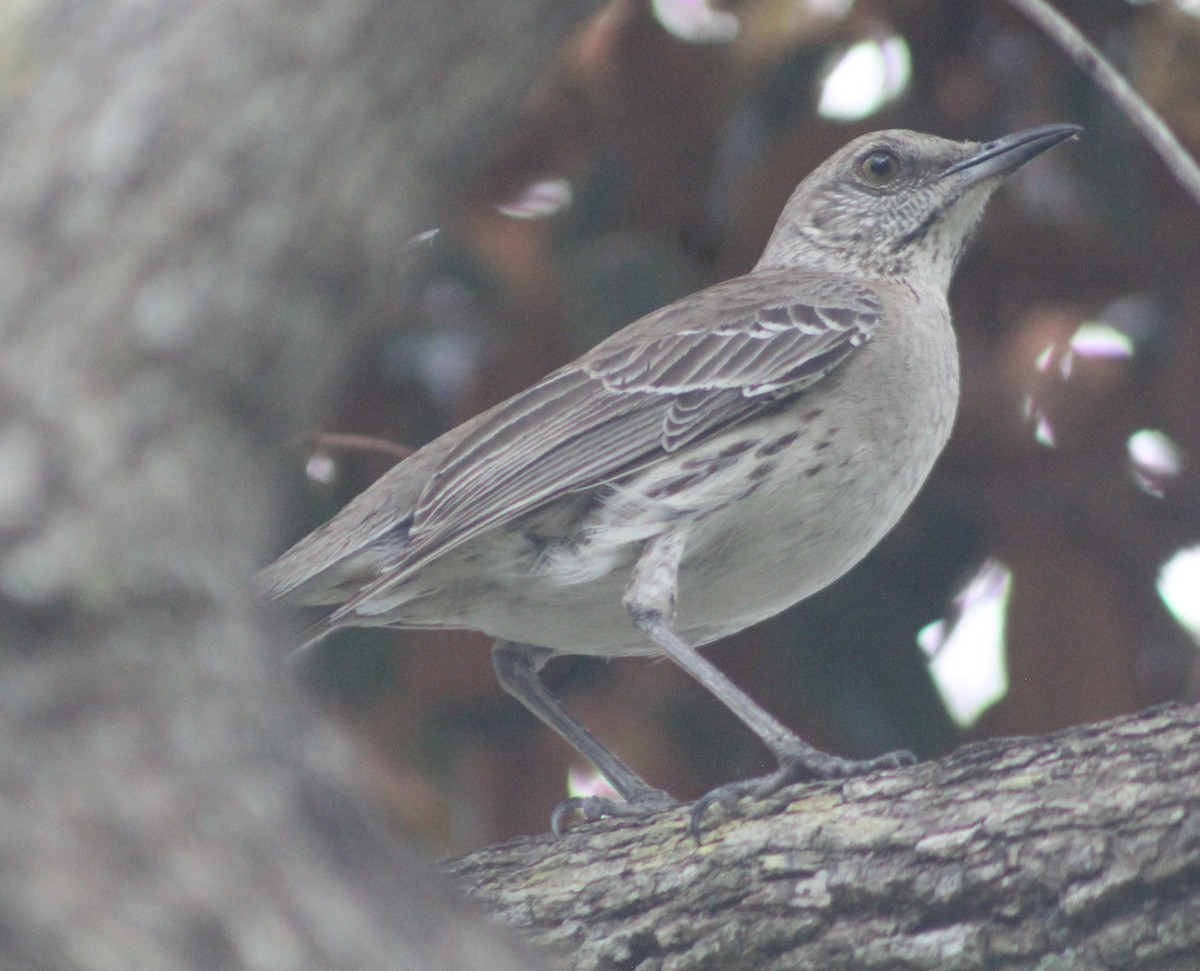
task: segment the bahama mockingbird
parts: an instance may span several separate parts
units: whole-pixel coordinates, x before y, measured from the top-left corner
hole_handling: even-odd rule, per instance
[[[694,804],[692,831],[714,801],[730,810],[742,794],[765,795],[799,779],[840,777],[910,762],[907,752],[856,762],[816,751],[768,715],[695,649],[772,616],[840,578],[890,530],[917,493],[951,432],[958,395],[958,361],[946,296],[951,276],[990,195],[1017,168],[1080,130],[1074,125],[1048,125],[979,145],[898,130],[858,137],[813,171],[792,194],[758,264],[748,274],[694,294],[636,321],[539,383],[441,436],[393,468],[337,515],[260,574],[264,596],[331,608],[308,643],[344,626],[478,629],[498,638],[492,656],[501,685],[599,768],[625,800],[569,799],[554,815],[556,831],[568,811],[587,817],[648,812],[674,802],[639,778],[554,699],[537,675],[554,654],[667,655],[718,697],[772,750],[780,767],[767,777],[721,786]]]

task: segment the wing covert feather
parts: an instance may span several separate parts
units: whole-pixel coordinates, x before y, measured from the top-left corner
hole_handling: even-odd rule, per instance
[[[388,574],[346,606],[347,610],[452,546],[541,505],[555,495],[608,482],[658,456],[678,450],[705,433],[748,417],[779,398],[799,393],[825,375],[873,335],[884,312],[878,291],[848,279],[789,270],[763,271],[701,291],[636,322],[594,348],[591,352],[493,409],[444,456],[417,499],[405,555]]]

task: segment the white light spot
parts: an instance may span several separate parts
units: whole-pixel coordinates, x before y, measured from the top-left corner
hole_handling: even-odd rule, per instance
[[[856,0],[807,0],[807,6],[812,13],[832,19],[842,19],[849,13]]]
[[[705,0],[653,0],[652,7],[656,18],[666,31],[679,39],[689,43],[728,43],[736,38],[740,29],[740,19],[731,12],[712,9]]]
[[[567,785],[568,798],[577,798],[600,797],[620,800],[620,796],[603,775],[590,764],[584,767],[573,764],[568,768]]]
[[[1081,356],[1088,357],[1126,358],[1133,356],[1134,351],[1133,341],[1127,334],[1107,323],[1096,321],[1089,321],[1081,324],[1070,339],[1070,348]]]
[[[988,559],[955,600],[952,609],[952,617],[929,624],[918,633],[917,640],[929,659],[932,677],[951,715],[960,726],[970,728],[985,710],[1005,695],[1008,685],[1004,648],[1005,617],[1011,586],[1011,572],[999,561]]]
[[[408,250],[413,250],[425,246],[430,246],[441,231],[440,228],[433,228],[414,235],[407,240],[405,247]]]
[[[926,625],[918,631],[916,637],[918,644],[926,655],[927,659],[931,661],[941,651],[947,636],[947,624],[945,619],[940,619]]]
[[[1047,416],[1038,408],[1035,412],[1035,420],[1034,439],[1040,445],[1047,448],[1056,448],[1056,441],[1054,429]]]
[[[570,181],[560,178],[537,181],[529,185],[516,197],[496,206],[498,212],[509,217],[523,219],[539,219],[549,217],[570,206],[573,201],[573,192]]]
[[[1044,373],[1048,370],[1056,352],[1056,346],[1051,344],[1041,351],[1035,361],[1035,366],[1038,371]]]
[[[847,48],[823,80],[817,111],[823,117],[846,121],[862,119],[872,114],[897,97],[907,88],[911,73],[909,49],[902,37],[895,36],[879,41],[864,41]]]
[[[1180,549],[1160,569],[1157,581],[1157,589],[1161,598],[1177,621],[1200,643],[1200,545]]]
[[[1059,371],[1061,379],[1065,381],[1069,379],[1071,375],[1073,367],[1074,355],[1072,351],[1069,350],[1060,356],[1059,361]]]
[[[1127,441],[1127,450],[1134,482],[1144,491],[1157,498],[1162,498],[1167,481],[1179,475],[1183,467],[1183,454],[1171,438],[1161,431],[1150,429],[1143,429],[1131,435]]]
[[[337,478],[338,468],[336,460],[326,452],[314,452],[307,461],[305,470],[308,478],[325,486],[333,485]]]

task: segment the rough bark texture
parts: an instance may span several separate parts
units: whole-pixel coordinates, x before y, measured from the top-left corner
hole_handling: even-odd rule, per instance
[[[644,821],[609,821],[556,842],[550,838],[523,840],[473,854],[446,865],[461,887],[531,939],[568,955],[573,969],[658,971],[820,968],[824,971],[999,969],[1140,969],[1196,969],[1200,956],[1200,708],[1169,708],[1041,738],[997,741],[966,747],[943,760],[860,780],[795,787],[776,799],[745,805],[738,821],[709,817],[699,847],[686,832],[686,809],[674,810]]]
[[[264,633],[252,593],[252,568],[277,548],[278,460],[291,434],[308,425],[363,337],[391,320],[402,298],[409,237],[425,229],[445,181],[462,176],[494,131],[513,117],[530,82],[587,4],[537,0],[445,4],[431,0],[204,0],[26,3],[5,15],[0,127],[0,824],[0,965],[6,968],[529,968],[529,960],[430,887],[426,869],[395,845],[362,808],[345,740],[320,727],[288,688],[283,645]]]

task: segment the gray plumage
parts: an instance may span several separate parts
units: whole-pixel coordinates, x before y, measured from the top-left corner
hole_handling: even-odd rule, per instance
[[[951,274],[993,189],[1019,165],[1076,132],[1074,126],[1047,126],[981,146],[895,130],[857,138],[812,173],[794,192],[759,263],[749,274],[699,292],[637,321],[527,390],[454,429],[399,464],[334,518],[262,573],[265,596],[332,608],[314,639],[340,626],[467,627],[500,637],[508,665],[496,661],[505,685],[606,771],[626,798],[652,808],[665,800],[633,775],[526,679],[553,653],[624,654],[665,652],[708,685],[772,746],[782,762],[815,774],[838,774],[863,767],[815,753],[720,678],[692,648],[769,617],[835,580],[871,549],[908,507],[949,435],[958,396],[958,365],[946,296]],[[596,801],[571,805],[590,816],[623,809]],[[721,789],[711,798],[729,805],[749,784]],[[770,777],[773,787],[804,772]]]

